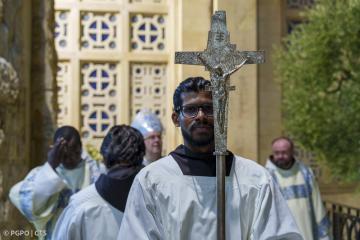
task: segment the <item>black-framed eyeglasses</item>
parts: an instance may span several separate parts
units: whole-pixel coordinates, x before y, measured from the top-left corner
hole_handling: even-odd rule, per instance
[[[179,106],[179,111],[181,112],[183,116],[189,118],[193,118],[197,116],[199,112],[200,109],[207,117],[213,117],[213,105],[209,105],[188,105],[180,107]]]

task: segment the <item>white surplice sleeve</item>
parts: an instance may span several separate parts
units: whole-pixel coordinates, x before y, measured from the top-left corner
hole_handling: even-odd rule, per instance
[[[114,232],[114,228],[119,228],[116,224],[114,225],[112,221],[107,221],[112,217],[112,213],[104,209],[102,204],[97,206],[91,206],[87,207],[78,202],[67,206],[60,216],[57,222],[52,235],[52,240],[81,240],[100,239],[109,240],[113,239],[117,236],[113,234],[110,234]]]
[[[64,210],[60,216],[57,221],[57,223],[52,234],[52,239],[55,240],[74,240],[87,239],[82,237],[82,226],[85,219],[85,217],[83,214],[76,212],[76,208],[75,210],[73,206],[69,206],[64,209]]]
[[[277,186],[274,183],[271,177],[269,176],[268,184],[264,184],[261,188],[255,204],[255,214],[250,237],[251,240],[278,240],[282,239],[293,240],[302,240],[303,238],[300,234],[297,226],[291,214],[286,202]]]
[[[151,195],[150,190],[145,190],[143,185],[139,181],[138,175],[135,179],[130,190],[128,197],[126,206],[117,240],[122,240],[132,239],[141,240],[162,240],[164,235],[162,226],[156,214],[156,210],[154,205],[152,204],[156,202]]]
[[[115,240],[117,236],[119,229],[123,213],[117,209],[113,207],[100,196],[97,191],[94,184],[71,196],[69,205],[64,210],[58,219],[52,235],[52,240],[90,240],[94,239],[98,240]]]
[[[52,216],[57,206],[59,193],[66,187],[66,183],[63,180],[47,162],[42,166],[34,169],[26,176],[24,180],[18,183],[11,188],[9,195],[11,201],[23,214],[30,222],[34,223],[37,228],[44,228],[46,223]]]

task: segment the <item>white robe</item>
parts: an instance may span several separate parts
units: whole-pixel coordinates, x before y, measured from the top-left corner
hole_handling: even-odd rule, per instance
[[[105,171],[104,166],[84,155],[81,156],[85,159],[75,170],[67,170],[61,165],[54,170],[48,162],[41,166],[32,169],[25,178],[25,179],[13,186],[10,191],[9,196],[10,200],[29,221],[34,224],[36,230],[46,231],[45,239],[51,239],[52,230],[55,226],[57,219],[63,210],[67,206],[70,196],[73,194],[95,182],[99,175]]]
[[[151,162],[152,164],[152,162],[148,160],[144,157],[143,160],[142,164],[145,166],[149,165]]]
[[[276,166],[268,159],[266,165],[266,167],[273,176],[275,180],[279,185],[281,190],[296,221],[300,231],[306,240],[316,240],[320,239],[323,240],[331,239],[330,230],[330,222],[326,215],[326,211],[321,200],[321,197],[318,185],[315,179],[315,177],[310,168],[306,166],[297,160],[291,168],[287,170],[281,169]]]
[[[52,239],[57,240],[83,240],[102,239],[107,240],[116,239],[120,226],[123,214],[120,210],[116,209],[103,199],[98,193],[94,184],[72,196],[69,204],[59,218],[53,233]]]
[[[184,175],[177,163],[171,156],[167,156],[142,169],[135,179],[130,191],[123,219],[117,240],[128,239],[134,239],[138,240],[147,239],[184,240],[216,239],[216,177],[190,176]],[[226,178],[226,233],[227,239],[252,239],[256,240],[271,239],[302,239],[297,227],[281,194],[266,169],[254,162],[240,157],[235,157],[233,163],[230,176]]]

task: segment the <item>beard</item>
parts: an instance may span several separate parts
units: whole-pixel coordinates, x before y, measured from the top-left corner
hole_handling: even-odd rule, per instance
[[[195,128],[201,125],[207,125],[212,128],[214,127],[209,125],[210,124],[205,124],[197,123],[199,124],[194,124],[194,125],[190,127],[190,133],[185,130],[182,127],[181,129],[182,135],[184,139],[185,140],[191,145],[198,147],[203,147],[208,145],[214,142],[214,133],[213,131],[209,131],[209,134],[204,134],[201,136],[197,138],[195,138],[192,136],[192,132],[196,129]]]
[[[290,169],[292,166],[294,162],[294,159],[292,158],[287,159],[286,157],[285,159],[283,158],[277,159],[273,158],[273,162],[274,162],[276,166],[282,169]]]

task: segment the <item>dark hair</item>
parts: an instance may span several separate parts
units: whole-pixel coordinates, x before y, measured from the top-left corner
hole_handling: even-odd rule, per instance
[[[69,141],[72,139],[73,139],[81,146],[82,143],[81,142],[80,134],[79,134],[78,130],[71,126],[62,126],[56,130],[53,139],[54,144],[57,140],[58,139],[62,137],[63,138],[68,141]]]
[[[182,93],[191,92],[197,92],[204,91],[206,90],[206,86],[211,86],[211,81],[207,80],[202,77],[190,77],[181,82],[174,92],[173,99],[174,110],[175,112],[179,112],[182,105],[182,101],[181,96]]]
[[[139,131],[134,128],[127,125],[116,125],[111,128],[105,137],[100,148],[100,152],[103,156],[106,167],[110,168],[116,164],[120,163],[124,163],[130,166],[137,166],[142,164],[143,159],[145,152],[145,148],[144,139],[142,135]]]
[[[274,139],[271,144],[272,145],[276,142],[280,140],[284,140],[287,141],[290,145],[291,150],[294,150],[294,144],[292,140],[288,137],[284,136],[280,136],[280,137]]]

